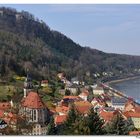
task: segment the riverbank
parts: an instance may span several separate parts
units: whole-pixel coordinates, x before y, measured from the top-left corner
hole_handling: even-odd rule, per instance
[[[125,81],[136,79],[140,78],[140,74],[139,76],[133,76],[125,78],[114,80],[106,82],[104,83],[108,85],[118,83]]]

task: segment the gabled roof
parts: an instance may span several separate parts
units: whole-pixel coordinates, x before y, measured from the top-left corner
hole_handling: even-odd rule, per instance
[[[4,117],[4,111],[2,110],[0,110],[0,118]]]
[[[56,125],[61,124],[65,121],[66,121],[67,115],[57,115],[55,118],[55,124],[58,124]]]
[[[129,135],[140,135],[140,131],[131,131],[130,130]]]
[[[127,101],[128,100],[124,98],[114,97],[116,98],[112,98],[112,104],[115,105],[119,105],[117,104],[121,105],[125,105],[125,104]]]
[[[112,111],[108,112],[108,111],[103,110],[100,112],[100,116],[107,122],[112,120],[114,116],[119,112],[115,111]]]
[[[90,102],[86,101],[78,101],[74,103],[75,105],[75,107],[79,113],[85,114],[88,113],[88,112],[92,106],[92,104]]]
[[[78,99],[80,97],[76,96],[64,96],[63,99]]]
[[[94,90],[103,90],[103,87],[98,86],[95,88],[92,89]]]
[[[42,79],[41,84],[48,84],[48,80],[43,80]]]
[[[101,110],[100,115],[105,121],[111,121],[114,115],[113,112],[102,111]]]
[[[67,113],[68,113],[69,109],[69,107],[63,106],[60,106],[56,107],[56,112]]]
[[[89,94],[88,90],[83,90],[83,92],[79,95],[82,96],[86,96],[86,98]]]
[[[0,125],[3,125],[7,124],[4,120],[0,119]]]
[[[2,110],[6,110],[11,108],[11,106],[10,102],[0,102],[0,109]]]
[[[30,92],[27,97],[23,100],[22,101],[22,106],[32,109],[37,109],[46,108],[45,104],[44,104],[38,94],[39,93],[34,92]]]
[[[122,114],[128,118],[131,117],[136,118],[140,118],[140,112],[135,112],[131,111],[127,112],[129,111],[125,112]]]

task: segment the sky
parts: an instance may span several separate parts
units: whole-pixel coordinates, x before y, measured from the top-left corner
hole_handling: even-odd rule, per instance
[[[2,6],[14,8],[18,11],[24,10],[29,12],[39,19],[44,21],[51,29],[56,30],[64,34],[75,42],[82,46],[86,46],[100,50],[110,53],[128,54],[135,55],[140,55],[140,5],[124,4],[115,4],[111,5],[107,4],[46,4],[42,5],[36,4],[7,4],[9,5],[4,4],[0,4]]]

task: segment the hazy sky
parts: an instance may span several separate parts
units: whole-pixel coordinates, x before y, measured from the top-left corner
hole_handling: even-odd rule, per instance
[[[15,8],[19,11],[24,10],[29,12],[46,22],[46,24],[50,26],[50,28],[59,31],[67,36],[77,43],[83,46],[88,46],[107,52],[119,53],[124,54],[131,54],[140,55],[140,5],[109,5],[105,4],[99,5],[93,4],[87,5],[83,4],[79,5],[61,5],[63,4],[55,5],[32,5],[9,5],[11,4],[5,5],[0,5],[3,6]]]

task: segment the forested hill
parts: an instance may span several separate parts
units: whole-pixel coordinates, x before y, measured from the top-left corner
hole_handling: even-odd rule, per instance
[[[116,74],[121,71],[125,73],[131,71],[136,68],[140,68],[140,56],[134,56],[114,54],[110,54],[87,47],[82,47],[74,42],[72,40],[61,33],[50,29],[44,22],[37,19],[31,14],[27,12],[23,11],[18,13],[15,9],[1,7],[0,10],[0,72],[1,76],[10,76],[14,74],[25,75],[25,69],[29,68],[34,78],[44,78],[55,77],[58,72],[65,72],[69,79],[73,77],[86,78],[87,74],[91,76],[96,72],[100,73],[110,71],[116,73]]]

